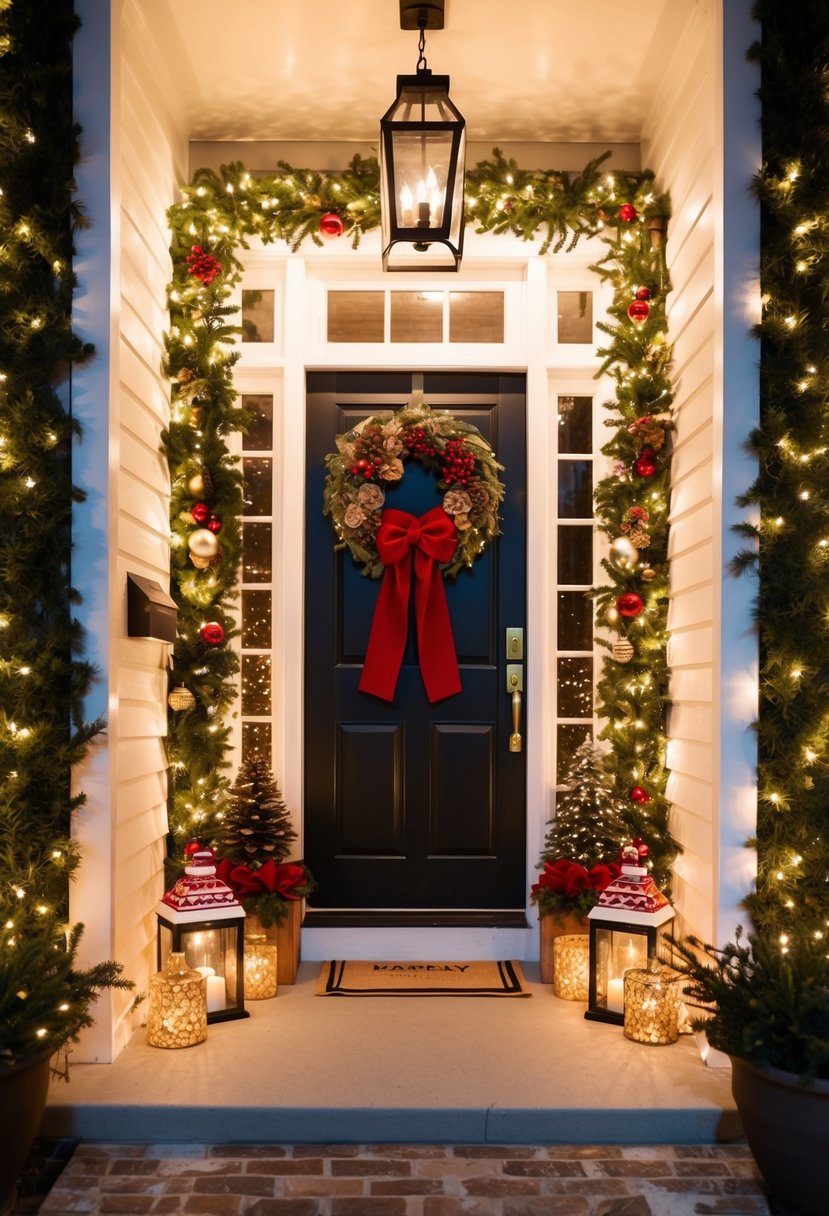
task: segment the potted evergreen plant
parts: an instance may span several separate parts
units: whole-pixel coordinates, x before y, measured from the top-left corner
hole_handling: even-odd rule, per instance
[[[553,941],[559,934],[587,933],[586,915],[597,901],[600,893],[619,871],[618,860],[622,843],[630,836],[624,816],[626,810],[614,795],[603,762],[602,754],[588,739],[576,750],[556,800],[555,817],[549,826],[540,860],[542,871],[537,882],[532,885],[530,899],[539,909],[539,949],[541,980],[546,984],[553,981]]]
[[[692,1019],[693,1028],[704,1030],[712,1046],[730,1055],[732,1064],[732,1091],[749,1145],[778,1211],[785,1216],[824,1216],[829,1192],[829,959],[825,940],[791,940],[785,945],[765,934],[744,934],[738,929],[735,941],[719,949],[690,936],[681,941],[672,940],[678,966],[685,976],[686,1002],[699,1011]]]
[[[56,922],[24,927],[19,935],[7,930],[0,951],[0,1145],[0,1214],[10,1209],[18,1176],[34,1140],[44,1110],[52,1058],[78,1039],[81,1030],[93,1023],[91,1008],[101,990],[108,988],[132,989],[132,982],[123,978],[121,965],[108,960],[85,970],[78,967],[76,955],[84,926],[76,925],[67,934]]]
[[[315,887],[314,879],[302,861],[290,862],[285,861],[297,836],[276,781],[266,760],[256,752],[243,760],[233,785],[219,835],[214,846],[220,858],[216,874],[231,887],[254,927],[260,931],[271,931],[277,946],[278,982],[294,984],[300,956],[300,933],[303,900]]]

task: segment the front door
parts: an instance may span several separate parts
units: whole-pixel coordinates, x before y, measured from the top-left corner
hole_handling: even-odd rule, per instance
[[[507,686],[506,629],[524,626],[526,602],[525,377],[519,374],[310,372],[307,377],[307,474],[305,588],[305,858],[319,885],[310,902],[317,909],[505,910],[525,907],[525,751],[510,751],[514,707]],[[418,664],[413,622],[393,702],[387,703],[357,689],[380,583],[364,577],[348,551],[335,552],[331,520],[322,514],[325,454],[335,449],[335,435],[351,430],[361,419],[409,405],[414,390],[422,387],[424,402],[475,425],[489,442],[504,470],[503,532],[470,568],[445,584],[463,691],[433,705],[428,702]],[[433,476],[409,460],[403,480],[387,497],[386,504],[419,515],[440,503]]]

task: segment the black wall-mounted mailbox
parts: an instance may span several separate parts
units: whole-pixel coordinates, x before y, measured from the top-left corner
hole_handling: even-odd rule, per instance
[[[147,638],[169,643],[175,642],[176,634],[177,606],[169,594],[155,581],[146,577],[128,573],[127,578],[127,600],[128,636]]]

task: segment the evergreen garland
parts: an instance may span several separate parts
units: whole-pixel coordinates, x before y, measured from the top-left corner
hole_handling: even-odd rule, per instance
[[[819,939],[829,930],[829,750],[827,612],[829,597],[829,416],[826,397],[829,374],[829,302],[826,285],[829,244],[829,161],[826,154],[829,125],[829,10],[822,0],[804,0],[793,20],[791,9],[776,0],[759,0],[754,14],[762,23],[762,39],[749,53],[760,64],[763,114],[763,165],[754,185],[761,209],[761,284],[763,312],[757,331],[760,341],[760,424],[749,439],[759,464],[759,476],[740,504],[759,508],[759,525],[748,521],[739,527],[750,543],[734,562],[736,571],[760,570],[756,608],[760,647],[760,696],[758,724],[758,873],[756,891],[746,902],[758,931],[776,933],[784,947],[800,933]]]
[[[79,433],[67,407],[69,365],[83,362],[92,352],[71,331],[73,230],[82,220],[70,194],[79,138],[72,119],[71,41],[77,25],[72,0],[6,0],[0,6],[0,227],[4,236],[0,266],[0,658],[0,1042],[0,1064],[11,1063],[36,1051],[59,1048],[90,1023],[89,1007],[99,987],[127,987],[117,964],[105,963],[84,973],[74,968],[80,925],[66,937],[69,880],[80,859],[70,837],[71,817],[85,799],[70,792],[71,771],[103,728],[102,721],[85,722],[82,705],[95,673],[81,657],[83,634],[71,611],[78,598],[70,583],[72,509],[84,496],[71,482],[71,448]]]
[[[236,252],[256,237],[266,244],[282,239],[295,251],[306,238],[320,244],[323,218],[334,212],[356,248],[364,232],[379,226],[379,169],[375,159],[356,156],[343,174],[322,174],[280,163],[280,174],[254,177],[239,163],[197,172],[170,213],[174,275],[169,297],[172,327],[167,338],[168,370],[173,383],[172,423],[163,437],[172,479],[173,594],[178,603],[181,635],[176,645],[174,684],[184,684],[196,697],[193,709],[172,712],[168,747],[174,775],[171,830],[177,853],[191,837],[216,838],[227,801],[229,732],[223,718],[233,698],[237,660],[226,643],[234,634],[229,608],[235,594],[241,496],[239,472],[227,448],[227,434],[245,426],[232,382],[235,335],[229,298],[243,271]],[[610,582],[598,591],[600,609],[625,592],[640,595],[643,609],[635,620],[621,619],[619,630],[633,641],[635,658],[627,668],[608,658],[599,688],[598,715],[606,720],[615,795],[627,803],[630,832],[648,840],[656,881],[667,888],[676,845],[668,830],[665,765],[668,445],[664,443],[651,477],[636,479],[633,467],[644,446],[630,426],[657,413],[670,418],[669,346],[665,338],[665,296],[669,288],[663,241],[669,210],[668,197],[655,193],[652,172],[602,173],[609,152],[589,163],[581,173],[522,170],[498,151],[467,173],[467,219],[481,231],[508,232],[529,240],[543,232],[541,251],[573,248],[582,237],[602,234],[607,250],[593,270],[614,289],[602,368],[614,378],[617,398],[609,404],[613,437],[605,449],[619,465],[596,489],[601,528],[618,537],[628,510],[647,495],[651,541],[645,562],[623,571],[605,564]],[[221,518],[220,561],[196,570],[188,558],[188,540],[198,522],[191,513],[204,497],[197,485],[204,467],[217,488],[208,508]],[[647,292],[644,324],[634,323],[627,312],[638,290]],[[206,619],[221,626],[222,642],[206,646],[200,631]],[[668,423],[656,425],[664,441]]]

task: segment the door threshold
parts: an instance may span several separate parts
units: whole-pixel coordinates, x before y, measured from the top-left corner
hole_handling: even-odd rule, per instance
[[[350,927],[391,928],[422,927],[475,927],[524,929],[529,927],[524,909],[362,909],[340,908],[322,909],[306,908],[303,925],[308,928]]]

